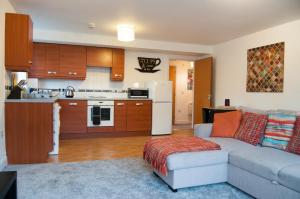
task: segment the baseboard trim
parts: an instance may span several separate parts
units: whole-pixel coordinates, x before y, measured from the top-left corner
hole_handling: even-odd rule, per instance
[[[4,157],[0,159],[0,171],[2,171],[7,165],[7,156],[5,155]]]
[[[122,137],[141,136],[151,136],[151,132],[149,131],[142,131],[138,132],[100,132],[76,133],[65,133],[61,132],[59,136],[60,136],[60,139],[72,139],[91,138],[105,138]]]
[[[182,124],[191,124],[191,121],[185,120],[175,120],[175,126],[177,124],[181,125]]]

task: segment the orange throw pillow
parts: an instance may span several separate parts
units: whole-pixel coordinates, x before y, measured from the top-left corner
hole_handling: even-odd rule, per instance
[[[212,131],[211,137],[226,137],[230,138],[234,137],[235,134],[240,124],[242,113],[239,111],[231,111],[233,112],[217,113],[214,116],[213,130]]]

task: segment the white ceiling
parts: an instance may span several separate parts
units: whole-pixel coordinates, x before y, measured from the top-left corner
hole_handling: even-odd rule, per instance
[[[300,0],[10,0],[17,12],[27,13],[32,16],[34,24],[34,28],[95,34],[112,36],[116,36],[116,25],[120,23],[127,23],[135,25],[136,29],[136,39],[143,39],[176,42],[212,45],[229,40],[270,27],[298,19],[300,19]],[[88,22],[95,22],[97,25],[96,29],[91,30],[86,27]]]

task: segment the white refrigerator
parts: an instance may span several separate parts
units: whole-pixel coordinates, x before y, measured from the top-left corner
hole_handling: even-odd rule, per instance
[[[152,135],[160,135],[171,134],[172,132],[172,81],[148,81],[146,82],[145,83],[145,88],[149,88],[149,98],[152,99]]]

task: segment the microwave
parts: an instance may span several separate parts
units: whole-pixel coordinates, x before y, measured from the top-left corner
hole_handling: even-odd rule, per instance
[[[128,88],[128,98],[149,98],[149,91],[148,89],[134,88]]]

